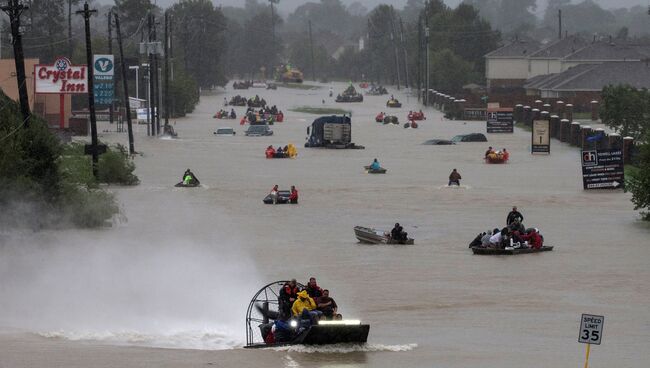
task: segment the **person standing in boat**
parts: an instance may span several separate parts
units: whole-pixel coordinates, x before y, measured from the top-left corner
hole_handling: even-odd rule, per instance
[[[461,175],[458,172],[456,168],[454,168],[451,173],[449,177],[449,181],[448,186],[455,185],[460,186]]]
[[[522,214],[518,211],[516,206],[512,207],[512,211],[508,214],[506,223],[508,226],[512,224],[516,218],[519,222],[522,223],[524,218]]]
[[[275,204],[277,203],[278,195],[279,190],[278,185],[274,185],[270,193],[271,198],[273,202],[273,204]]]

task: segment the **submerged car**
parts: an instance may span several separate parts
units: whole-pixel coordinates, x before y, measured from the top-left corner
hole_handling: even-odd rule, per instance
[[[228,127],[224,127],[222,128],[218,128],[214,133],[215,135],[220,136],[232,136],[236,135],[236,133],[233,128]]]
[[[487,139],[485,135],[481,133],[471,133],[469,134],[457,135],[452,138],[451,141],[456,142],[487,142]]]
[[[441,139],[432,139],[424,142],[423,145],[453,145],[457,144],[455,142],[451,140]]]
[[[269,136],[273,135],[273,131],[266,125],[250,125],[248,129],[245,131],[245,135],[248,136]]]

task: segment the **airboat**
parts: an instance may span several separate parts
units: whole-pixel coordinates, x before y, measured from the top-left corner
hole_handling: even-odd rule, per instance
[[[301,331],[295,330],[294,334],[289,341],[267,343],[265,338],[275,319],[279,317],[280,301],[280,291],[288,281],[275,281],[264,286],[255,294],[248,306],[246,317],[246,348],[263,348],[290,345],[318,345],[348,343],[359,344],[367,342],[369,324],[363,324],[358,320],[322,320]],[[290,325],[294,328],[297,324],[290,321]],[[300,289],[304,289],[304,285],[296,284]]]

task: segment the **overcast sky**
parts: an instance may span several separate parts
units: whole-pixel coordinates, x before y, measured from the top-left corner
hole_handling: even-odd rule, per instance
[[[648,0],[594,0],[605,8],[612,8],[629,7],[637,5],[648,6]],[[348,4],[358,1],[369,9],[371,9],[380,4],[391,4],[398,8],[403,7],[407,0],[342,0],[343,3]],[[317,2],[320,0],[280,0],[279,6],[282,12],[286,14],[290,12],[298,6],[308,2]],[[243,6],[244,0],[213,0],[214,5],[235,6]],[[166,7],[178,1],[179,0],[155,0],[161,7]],[[448,5],[453,6],[457,5],[462,0],[444,0]],[[538,0],[539,7],[538,12],[543,10],[546,4],[547,0]],[[114,0],[99,0],[100,3],[107,4],[113,4]],[[581,1],[573,0],[574,4]],[[260,3],[265,1],[259,0]]]

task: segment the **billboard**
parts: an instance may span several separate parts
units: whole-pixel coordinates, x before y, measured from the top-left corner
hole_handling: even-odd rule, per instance
[[[86,65],[72,65],[70,61],[64,57],[60,57],[52,65],[40,64],[34,65],[34,74],[35,92],[45,94],[81,94],[88,93],[88,78]]]
[[[532,130],[531,153],[550,153],[550,120],[534,120],[533,123]]]
[[[487,133],[514,133],[513,112],[513,108],[487,108]]]
[[[618,189],[624,187],[624,168],[623,153],[621,149],[603,149],[599,150],[583,150],[581,159],[583,179],[583,187],[585,190],[590,189]]]

